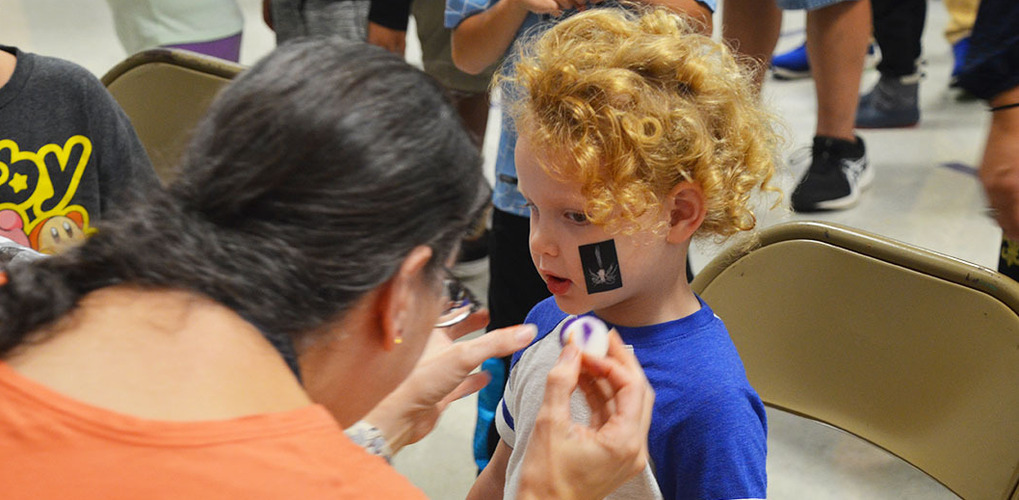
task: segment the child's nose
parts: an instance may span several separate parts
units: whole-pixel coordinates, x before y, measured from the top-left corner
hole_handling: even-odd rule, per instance
[[[542,255],[555,256],[558,252],[552,233],[548,228],[542,227],[542,223],[531,221],[529,243],[532,255]]]

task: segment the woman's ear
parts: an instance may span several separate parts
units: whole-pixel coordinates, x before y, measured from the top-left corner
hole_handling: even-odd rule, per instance
[[[432,250],[429,246],[419,245],[413,249],[404,259],[396,273],[382,287],[378,302],[383,346],[385,350],[392,350],[403,341],[403,337],[408,320],[414,316],[413,308],[416,301],[421,299],[420,289],[414,285],[424,279],[423,274],[432,256]]]
[[[670,217],[668,233],[666,238],[669,243],[683,243],[690,240],[703,221],[706,214],[706,204],[703,191],[699,185],[691,182],[682,182],[673,187],[667,196],[665,205]]]

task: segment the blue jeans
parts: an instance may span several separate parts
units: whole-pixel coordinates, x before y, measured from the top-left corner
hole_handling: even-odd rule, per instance
[[[850,0],[776,0],[777,5],[784,10],[815,10],[833,5],[845,1],[852,1]]]
[[[958,77],[959,85],[981,99],[989,100],[996,95],[1019,85],[1019,0],[982,0],[970,40],[970,46],[965,64]]]

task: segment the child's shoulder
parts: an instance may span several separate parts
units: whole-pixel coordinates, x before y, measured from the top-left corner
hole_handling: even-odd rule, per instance
[[[96,94],[106,92],[102,83],[92,72],[76,63],[64,59],[16,50],[17,63],[16,78],[20,75],[26,90],[33,96],[39,95],[46,99],[63,98],[77,100],[92,97]]]
[[[539,334],[546,333],[556,326],[560,322],[569,315],[562,311],[558,306],[554,298],[550,296],[540,302],[532,308],[525,319],[525,323],[534,324],[538,326]]]
[[[519,359],[526,350],[546,337],[565,319],[569,316],[558,307],[553,297],[548,297],[534,306],[525,318],[524,323],[533,324],[537,327],[537,334],[531,344],[514,354],[511,362],[511,366],[515,365]]]

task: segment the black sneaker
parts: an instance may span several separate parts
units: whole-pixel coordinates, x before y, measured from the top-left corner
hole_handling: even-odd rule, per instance
[[[812,161],[806,173],[800,180],[791,197],[793,211],[810,212],[845,209],[854,206],[859,200],[860,192],[868,186],[873,179],[873,171],[868,167],[863,140],[857,136],[855,142],[829,137],[815,136],[812,148]]]

